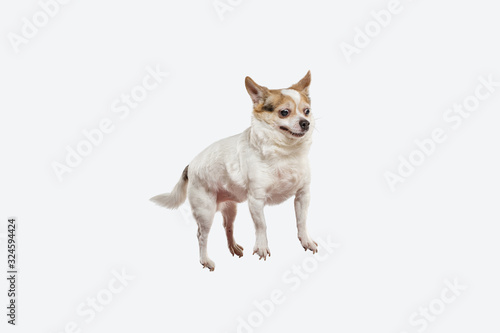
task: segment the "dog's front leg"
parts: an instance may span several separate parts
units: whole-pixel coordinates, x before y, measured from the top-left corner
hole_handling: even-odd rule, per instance
[[[294,202],[299,240],[306,251],[309,249],[315,254],[318,250],[317,251],[318,244],[311,239],[308,233],[306,225],[307,215],[310,199],[310,193],[309,186],[304,186],[306,187],[300,189],[296,194]]]
[[[259,260],[263,258],[265,260],[268,255],[271,255],[268,245],[266,230],[267,229],[263,210],[265,203],[264,199],[260,199],[253,197],[248,197],[248,204],[251,215],[255,225],[256,235],[256,240],[253,252],[253,254],[258,254]]]

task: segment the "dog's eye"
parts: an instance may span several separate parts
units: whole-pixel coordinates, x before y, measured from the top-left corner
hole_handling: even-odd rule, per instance
[[[305,115],[309,115],[310,111],[309,107],[308,109],[307,107],[304,111]]]
[[[289,115],[290,111],[288,109],[284,109],[280,111],[281,116],[285,117]]]

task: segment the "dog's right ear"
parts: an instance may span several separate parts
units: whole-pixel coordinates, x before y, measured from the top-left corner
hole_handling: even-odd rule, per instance
[[[257,105],[264,102],[265,98],[267,94],[268,90],[266,87],[261,86],[254,82],[251,78],[247,76],[245,79],[245,84],[247,91],[251,98],[255,106],[256,105]]]
[[[295,84],[290,87],[292,89],[303,92],[306,96],[309,96],[309,88],[311,81],[311,74],[310,69],[305,76],[299,82]]]

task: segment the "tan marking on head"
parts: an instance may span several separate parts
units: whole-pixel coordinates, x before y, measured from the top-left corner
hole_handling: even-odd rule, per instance
[[[291,89],[275,89],[273,90],[268,90],[268,94],[262,103],[254,106],[254,113],[255,117],[268,123],[269,124],[274,125],[277,119],[281,117],[279,113],[282,109],[287,109],[291,112],[288,117],[293,117],[298,114],[302,114],[302,109],[309,106],[309,98],[302,93]]]
[[[293,102],[295,106],[294,111],[293,109],[295,115],[296,114],[302,115],[304,109],[310,107],[310,99],[304,94],[294,89],[287,88],[289,89],[284,89],[280,92],[284,95],[292,99]]]
[[[279,110],[288,109],[290,113],[289,117],[293,117],[297,115],[297,111],[301,115],[303,115],[303,109],[310,106],[310,99],[308,95],[308,90],[311,79],[310,71],[308,72],[304,78],[297,83],[286,89],[269,89],[265,87],[257,85],[254,81],[247,77],[246,82],[247,89],[252,98],[254,105],[253,113],[256,118],[265,122],[271,125],[276,125],[276,123],[280,118]]]
[[[275,122],[274,120],[276,116],[277,109],[282,103],[283,97],[278,90],[268,90],[268,95],[264,98],[263,102],[257,105],[254,105],[254,116],[258,119],[264,121],[269,124],[273,125]]]

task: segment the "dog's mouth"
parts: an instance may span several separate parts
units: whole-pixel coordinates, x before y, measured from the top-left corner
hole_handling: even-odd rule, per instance
[[[305,135],[305,132],[300,133],[296,133],[287,128],[283,126],[280,126],[280,129],[285,131],[296,137],[301,137]]]

